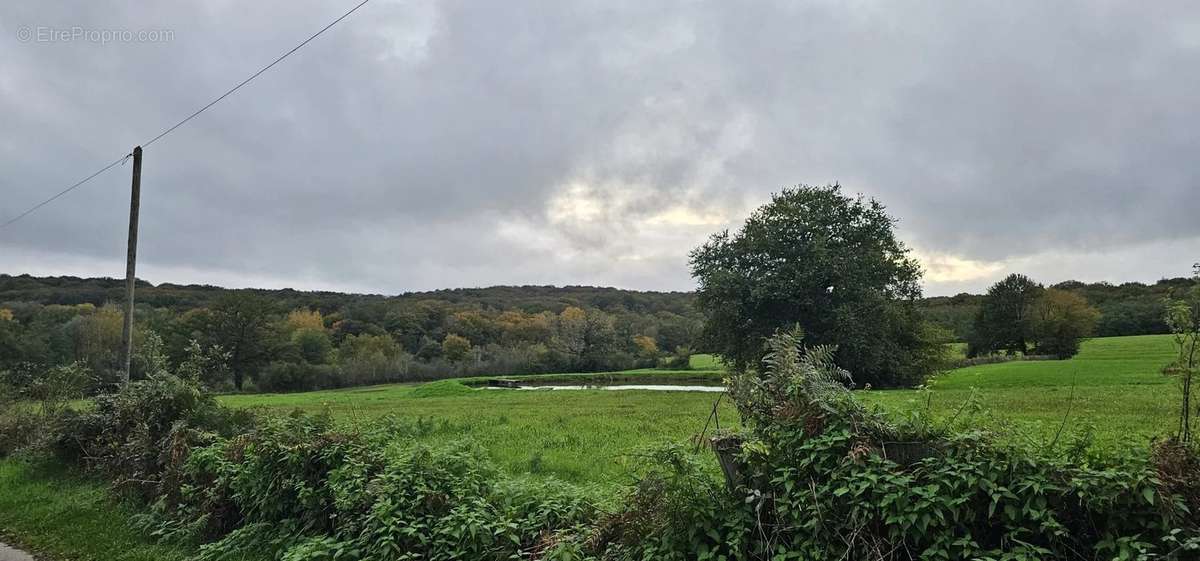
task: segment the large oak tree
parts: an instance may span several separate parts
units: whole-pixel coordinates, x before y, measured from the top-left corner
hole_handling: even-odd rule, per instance
[[[944,352],[914,306],[920,295],[921,268],[894,234],[894,221],[877,200],[844,195],[839,185],[820,187],[802,186],[784,190],[753,213],[737,233],[720,232],[691,254],[691,272],[698,282],[697,303],[706,317],[702,335],[705,348],[718,353],[738,368],[751,366],[762,358],[764,340],[780,329],[801,325],[807,344],[837,344],[836,362],[851,372],[857,382],[883,386],[918,384],[942,363]]]

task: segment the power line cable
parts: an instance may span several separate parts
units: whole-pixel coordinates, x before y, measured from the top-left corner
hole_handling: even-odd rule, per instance
[[[297,51],[369,2],[369,0],[362,1],[303,41],[218,97],[141,145],[143,149],[169,134],[238,90]],[[126,154],[118,159],[49,198],[37,204],[0,225],[0,229],[5,228],[61,197],[128,159],[133,154]]]
[[[0,225],[0,229],[4,228],[14,223],[35,211],[82,185],[88,181],[123,162],[129,158],[132,154],[128,154],[118,159],[58,193],[12,218]]]
[[[204,106],[150,140],[142,144],[143,149],[170,133],[233,93],[295,52],[369,2],[371,0],[363,0],[360,3],[309,37],[299,44],[247,78],[208,104]]]

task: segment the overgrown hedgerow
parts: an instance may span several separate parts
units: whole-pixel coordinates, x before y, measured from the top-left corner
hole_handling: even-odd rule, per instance
[[[1200,485],[1200,480],[1168,486],[1148,462],[1124,462],[1106,465],[1057,453],[998,445],[983,432],[937,433],[896,426],[858,404],[843,383],[848,374],[834,366],[829,348],[803,349],[801,333],[791,331],[772,338],[765,371],[735,375],[730,389],[750,432],[744,436],[740,492],[754,517],[754,539],[748,541],[744,556],[765,559],[1116,559],[1195,558],[1200,550],[1196,519],[1184,497]],[[1181,452],[1195,459],[1195,449]]]
[[[264,421],[256,430],[194,450],[184,464],[179,498],[156,504],[154,521],[163,532],[217,540],[203,547],[202,559],[224,559],[245,549],[273,551],[281,559],[507,559],[542,550],[556,531],[582,524],[596,516],[592,496],[584,490],[560,484],[513,479],[498,472],[476,446],[460,443],[435,448],[413,443],[412,425],[391,420],[362,431],[345,432],[321,417],[301,416]]]
[[[69,409],[47,423],[49,447],[58,458],[69,464],[78,465],[109,477],[119,491],[147,499],[170,492],[172,482],[166,479],[174,465],[186,457],[187,449],[222,435],[234,435],[246,430],[253,421],[248,413],[221,407],[212,396],[202,391],[196,383],[168,375],[128,383],[120,392],[98,396],[91,407],[78,410]]]

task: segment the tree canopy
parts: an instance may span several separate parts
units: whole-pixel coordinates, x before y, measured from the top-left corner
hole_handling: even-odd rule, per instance
[[[878,200],[844,195],[839,185],[818,187],[802,186],[784,190],[753,213],[737,233],[720,232],[691,254],[691,272],[698,282],[697,303],[705,317],[702,347],[717,352],[739,368],[754,366],[762,358],[764,341],[778,331],[800,325],[808,343],[837,345],[836,363],[852,372],[857,382],[886,386],[917,384],[935,369],[942,352],[933,339],[933,332],[916,311],[915,300],[920,297],[921,269],[907,247],[895,236],[892,219]]]
[[[1077,294],[1056,288],[1050,288],[1043,291],[1033,307],[1032,330],[1036,353],[1050,355],[1060,358],[1067,358],[1078,354],[1082,340],[1092,335],[1100,314],[1095,308],[1089,305],[1085,299]]]
[[[134,379],[162,366],[163,361],[214,389],[288,391],[460,376],[618,370],[659,365],[671,350],[693,346],[700,320],[690,293],[643,292],[591,287],[499,287],[406,294],[394,297],[286,290],[234,290],[206,287],[140,283],[135,322]],[[122,319],[119,303],[121,282],[111,279],[40,278],[0,276],[0,371],[18,367],[36,370],[79,362],[101,385],[115,380]]]
[[[1093,335],[1101,313],[1077,292],[1058,286],[1047,289],[1027,276],[1014,273],[991,286],[977,309],[971,334],[968,340],[968,357],[1001,352],[1015,354],[1034,353],[1062,358],[1068,358],[1077,354],[1082,340]]]
[[[1045,288],[1024,274],[1013,273],[991,286],[988,290],[975,318],[973,338],[969,342],[968,355],[973,356],[1003,351],[1010,353],[1024,353],[1028,351],[1028,345],[1033,339],[1033,305]]]

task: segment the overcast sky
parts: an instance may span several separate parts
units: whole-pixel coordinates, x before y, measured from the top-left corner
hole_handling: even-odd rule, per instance
[[[583,284],[659,290],[691,290],[686,254],[713,232],[734,227],[784,185],[840,182],[847,190],[877,197],[899,220],[899,233],[926,264],[926,294],[978,291],[1010,271],[1025,272],[1040,280],[1154,280],[1188,274],[1200,246],[1200,2],[666,2],[457,2],[373,0],[359,11],[232,96],[145,150],[138,275],[151,281],[389,293],[502,284]],[[355,0],[152,2],[82,0],[75,2],[5,2],[0,10],[0,221],[6,220],[105,165],[203,105],[356,4]],[[0,272],[123,277],[130,165],[120,166],[0,232]]]

